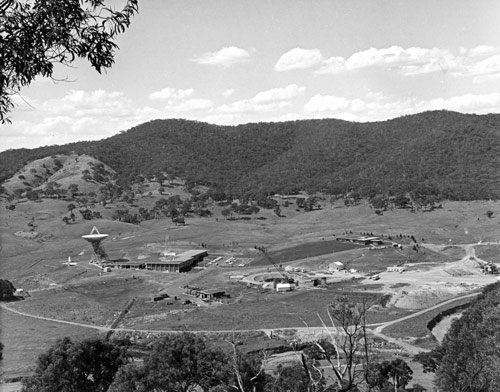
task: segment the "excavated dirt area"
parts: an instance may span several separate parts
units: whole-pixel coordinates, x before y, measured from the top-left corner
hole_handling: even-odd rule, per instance
[[[391,295],[390,305],[400,308],[413,310],[424,309],[452,298],[472,292],[498,280],[497,275],[487,275],[482,273],[481,266],[486,265],[486,261],[479,258],[475,255],[475,247],[488,246],[489,244],[470,244],[466,245],[455,245],[455,254],[460,253],[464,256],[455,262],[444,263],[427,270],[421,269],[419,265],[407,264],[408,270],[403,273],[389,272],[380,273],[380,280],[376,281],[385,285],[384,289],[386,293]],[[432,246],[433,251],[439,251],[446,252],[446,249]],[[405,287],[393,288],[405,283]]]

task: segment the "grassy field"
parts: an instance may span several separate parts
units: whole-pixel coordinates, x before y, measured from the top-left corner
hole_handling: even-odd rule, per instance
[[[89,265],[91,247],[80,238],[97,225],[100,231],[110,235],[103,243],[111,259],[141,260],[147,257],[156,257],[166,245],[178,252],[188,249],[200,249],[200,243],[206,244],[208,253],[248,260],[262,257],[255,247],[264,245],[275,262],[286,262],[313,272],[325,271],[331,262],[340,261],[359,272],[358,276],[383,272],[389,265],[408,263],[409,272],[428,272],[464,257],[464,250],[456,244],[467,244],[497,240],[499,220],[496,213],[491,220],[484,215],[487,210],[500,211],[500,204],[495,202],[446,202],[443,208],[430,213],[413,213],[401,210],[386,211],[379,217],[365,204],[350,208],[323,203],[324,209],[305,213],[296,211],[294,206],[281,208],[285,217],[277,217],[271,211],[261,210],[257,219],[230,221],[223,218],[217,208],[211,218],[187,218],[187,226],[175,226],[168,220],[154,220],[135,225],[108,220],[115,206],[99,207],[105,219],[64,224],[61,219],[68,214],[67,202],[45,200],[40,203],[19,203],[13,212],[1,205],[0,234],[2,239],[0,276],[31,293],[31,297],[15,305],[19,309],[33,314],[99,325],[110,325],[133,297],[138,299],[120,326],[135,328],[209,330],[225,329],[281,328],[320,324],[318,314],[325,316],[328,304],[338,295],[362,295],[377,302],[386,294],[393,296],[410,288],[427,282],[413,281],[410,274],[383,278],[378,282],[338,275],[327,275],[332,282],[327,289],[307,289],[299,285],[299,290],[288,294],[264,293],[232,280],[230,276],[272,272],[273,266],[263,259],[244,267],[221,266],[187,274],[163,274],[145,271],[115,271],[102,275],[96,267]],[[8,319],[2,315],[2,340],[10,339],[5,351],[6,358],[18,358],[20,372],[31,369],[31,359],[19,352],[27,343],[39,348],[37,353],[62,335],[83,336],[94,332],[76,327],[56,325],[45,321],[29,320],[10,314]],[[372,250],[362,247],[345,246],[331,239],[348,231],[357,236],[367,232],[391,237],[404,245],[409,245],[411,235],[428,243],[448,247],[442,251],[426,248],[416,252],[409,247],[399,251],[392,249]],[[153,304],[151,297],[163,289],[185,301],[182,287],[187,284],[225,290],[231,297],[227,304],[207,306]],[[385,330],[396,336],[423,337],[422,327],[433,315],[424,315],[421,321],[395,325]],[[375,323],[394,319],[407,314],[412,310],[378,306],[369,313],[369,322]],[[498,245],[475,246],[477,257],[498,260]],[[18,236],[19,232],[30,234],[29,222],[34,222],[34,230],[39,234],[33,238]],[[70,267],[63,264],[69,256],[78,265]],[[456,282],[466,281],[467,277],[458,277]],[[17,324],[24,334],[15,332]],[[442,273],[443,279],[454,278]],[[154,199],[144,199],[153,204]]]
[[[315,241],[289,247],[284,249],[272,251],[268,253],[268,257],[277,264],[286,263],[292,261],[344,251],[358,248],[360,247],[353,244],[345,243],[333,240],[324,240],[320,241]],[[253,266],[269,266],[269,260],[265,256],[261,256],[254,259],[251,264]]]
[[[292,293],[261,292],[254,288],[241,287],[236,299],[225,305],[216,305],[208,307],[165,305],[156,305],[157,312],[150,317],[146,317],[143,306],[129,312],[121,326],[129,328],[138,328],[142,326],[155,330],[165,329],[180,330],[190,329],[195,330],[239,330],[264,328],[269,329],[300,327],[321,327],[320,317],[324,320],[328,319],[327,310],[329,305],[334,302],[336,297],[347,295],[352,299],[365,300],[369,303],[375,303],[380,301],[381,295],[377,293],[361,291],[353,291],[355,286],[346,284],[341,287],[333,287],[329,289],[297,290]],[[374,310],[368,313],[367,323],[376,323],[401,317],[410,313],[404,310],[387,312],[383,310],[379,311]]]
[[[417,339],[416,344],[425,348],[430,347],[437,345],[433,338],[427,339],[422,339],[430,337],[431,333],[427,328],[427,323],[440,313],[447,309],[448,309],[467,303],[475,299],[467,299],[459,299],[451,303],[425,313],[419,316],[389,326],[384,329],[384,334],[397,338],[422,338],[421,343]]]
[[[38,356],[45,351],[60,338],[67,336],[76,339],[81,339],[87,337],[99,336],[95,330],[41,320],[33,319],[2,310],[0,321],[1,337],[4,347],[0,379],[5,380],[20,377],[30,373],[34,370]]]

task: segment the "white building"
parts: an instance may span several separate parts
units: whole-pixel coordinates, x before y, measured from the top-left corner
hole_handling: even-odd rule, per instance
[[[336,262],[330,263],[328,268],[330,272],[336,271],[340,271],[345,269],[344,263],[337,261]]]
[[[276,286],[276,291],[279,292],[285,292],[293,290],[293,288],[292,284],[288,283],[278,283]]]
[[[405,271],[405,267],[403,266],[390,266],[392,267],[387,267],[387,272],[397,272],[401,273]]]

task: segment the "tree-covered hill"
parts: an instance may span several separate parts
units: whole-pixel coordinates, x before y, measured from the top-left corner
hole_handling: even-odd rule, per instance
[[[463,314],[460,318],[455,320],[440,345],[429,353],[418,354],[415,359],[421,362],[424,366],[424,371],[436,373],[435,383],[439,390],[446,392],[450,391],[481,391],[496,392],[500,391],[500,375],[498,371],[500,364],[500,352],[499,348],[500,336],[498,325],[500,321],[500,281],[485,287],[482,293]]]
[[[354,191],[366,196],[381,193],[392,194],[413,191],[423,194],[438,194],[445,198],[465,200],[495,198],[500,196],[500,115],[469,115],[446,111],[432,111],[380,122],[358,123],[332,119],[295,121],[276,123],[257,123],[234,126],[220,126],[185,120],[156,120],[143,124],[104,140],[28,149],[11,150],[0,153],[1,168],[0,180],[4,181],[30,161],[57,154],[87,154],[105,163],[117,172],[119,181],[124,184],[133,182],[140,176],[153,176],[163,171],[194,183],[202,184],[236,195],[260,192],[290,193],[301,190],[313,192],[318,191],[337,194]]]

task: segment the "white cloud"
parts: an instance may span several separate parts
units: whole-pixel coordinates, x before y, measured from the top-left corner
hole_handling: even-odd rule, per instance
[[[195,93],[193,88],[185,89],[179,89],[167,87],[159,91],[154,92],[149,95],[149,98],[154,101],[166,101],[166,104],[163,109],[167,112],[177,113],[194,111],[207,110],[213,106],[212,100],[204,98],[194,98]]]
[[[179,100],[187,98],[193,95],[194,91],[192,88],[188,89],[177,89],[168,87],[158,91],[154,92],[149,95],[150,100]]]
[[[481,56],[491,54],[499,51],[494,47],[487,45],[479,45],[479,46],[469,49],[468,52],[469,56]]]
[[[343,97],[331,96],[315,95],[304,105],[304,109],[307,113],[330,112],[334,113],[340,110],[343,110],[349,107],[350,103],[348,99]]]
[[[283,88],[274,88],[266,91],[260,92],[252,99],[253,102],[258,103],[267,103],[271,102],[276,101],[290,100],[300,95],[305,91],[305,87],[300,87],[295,84],[291,84]]]
[[[211,114],[203,118],[203,121],[213,124],[224,125],[230,125],[235,124],[238,122],[239,116],[235,114],[227,113],[223,114]]]
[[[467,70],[467,74],[474,76],[473,82],[478,83],[492,80],[496,80],[500,79],[500,54],[496,54],[496,55],[489,57],[471,65]]]
[[[240,100],[232,103],[228,105],[222,105],[216,108],[216,112],[219,114],[230,114],[253,113],[263,113],[270,112],[282,109],[290,105],[290,103],[285,101],[265,103],[266,104],[253,102],[250,100]]]
[[[345,59],[341,57],[331,57],[330,59],[324,60],[320,68],[315,71],[315,75],[329,74],[333,74],[345,71],[346,69],[345,63]]]
[[[371,48],[354,53],[346,59],[342,57],[334,57],[323,59],[320,52],[308,65],[315,68],[314,75],[335,74],[352,71],[360,71],[371,68],[387,69],[398,73],[403,76],[412,76],[439,72],[448,73],[453,77],[468,76],[474,76],[474,82],[480,82],[500,78],[500,50],[491,46],[480,45],[469,49],[460,47],[457,55],[446,49],[413,47],[405,48],[394,46],[379,49]]]
[[[468,94],[443,98],[436,98],[428,100],[419,100],[415,98],[398,99],[378,93],[369,93],[364,97],[350,99],[345,97],[315,95],[304,106],[304,111],[309,118],[322,118],[329,117],[342,119],[350,121],[380,121],[405,115],[414,114],[429,110],[448,110],[469,113],[483,114],[500,112],[500,93],[482,94]]]
[[[442,98],[437,98],[432,100],[425,105],[430,109],[443,109],[464,112],[485,113],[498,112],[500,109],[500,93],[491,93],[489,94],[467,94],[459,96],[454,96],[446,99]]]
[[[310,49],[294,48],[282,55],[279,59],[274,68],[278,72],[293,70],[298,69],[304,69],[314,67],[320,65],[323,61],[323,57],[319,49]]]
[[[253,98],[244,100],[236,101],[228,105],[222,105],[216,108],[216,112],[221,114],[256,113],[266,113],[280,110],[285,108],[290,105],[290,101],[299,96],[305,91],[305,88],[295,84],[291,84],[283,88],[274,88],[257,93]]]
[[[104,90],[97,90],[89,92],[81,90],[70,90],[68,94],[60,99],[52,99],[45,102],[38,109],[48,114],[49,118],[53,116],[62,116],[66,115],[73,118],[90,117],[120,117],[133,115],[134,110],[132,101],[120,92],[108,92]]]
[[[124,130],[146,121],[160,117],[160,111],[149,107],[136,107],[129,98],[120,92],[109,92],[102,90],[91,91],[73,90],[61,99],[52,99],[40,105],[35,105],[29,113],[29,120],[15,121],[10,125],[6,125],[4,129],[9,130],[10,135],[1,134],[2,148],[34,147],[40,145],[62,144],[82,140],[96,140],[111,136],[119,131]]]
[[[236,89],[229,89],[225,90],[222,94],[223,97],[228,97],[234,94],[235,90]]]
[[[415,75],[440,71],[447,71],[457,69],[461,60],[448,51],[436,48],[427,49],[427,48],[412,47],[405,49],[398,46],[392,46],[380,49],[372,48],[354,53],[349,58],[345,59],[342,57],[333,57],[323,61],[322,65],[315,73],[316,75],[327,74],[366,69],[375,67],[393,70],[405,76]]]
[[[415,47],[411,47],[407,49],[397,46],[390,46],[392,47],[379,49],[373,48],[355,53],[346,61],[346,69],[357,69],[375,66],[392,66],[425,64],[450,55],[447,51],[434,48],[430,49]]]
[[[250,56],[249,52],[243,49],[236,47],[232,46],[223,48],[218,51],[214,52],[208,52],[195,57],[191,60],[199,64],[208,65],[213,65],[225,67],[228,67],[238,63],[244,62],[249,60]]]

